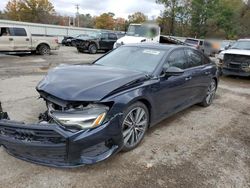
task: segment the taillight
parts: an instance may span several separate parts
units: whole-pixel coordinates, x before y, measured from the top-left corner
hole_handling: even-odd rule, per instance
[[[55,41],[58,45],[58,39],[55,39]]]

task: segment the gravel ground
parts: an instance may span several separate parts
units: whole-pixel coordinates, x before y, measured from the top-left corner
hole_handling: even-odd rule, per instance
[[[106,161],[94,165],[73,169],[56,169],[32,164],[13,158],[6,153],[3,148],[0,148],[0,187],[10,188],[17,187],[54,187],[112,187],[116,188],[135,187],[204,187],[250,187],[250,90],[250,79],[246,79],[234,77],[222,77],[213,106],[205,108],[194,106],[167,119],[150,129],[141,145],[134,150],[126,153],[120,153]],[[45,110],[43,101],[39,99],[34,87],[41,80],[47,69],[61,63],[81,63],[90,62],[102,55],[79,54],[72,48],[63,48],[58,52],[60,56],[54,55],[44,57],[40,56],[0,57],[0,100],[12,119],[28,122],[35,122],[39,113]]]

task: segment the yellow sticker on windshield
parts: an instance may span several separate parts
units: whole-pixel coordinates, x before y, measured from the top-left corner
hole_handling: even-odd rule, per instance
[[[160,51],[152,50],[147,49],[142,52],[144,53],[154,55],[159,55],[160,53]]]

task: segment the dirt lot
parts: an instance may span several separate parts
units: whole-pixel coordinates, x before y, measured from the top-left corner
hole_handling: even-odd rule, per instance
[[[54,187],[115,187],[190,187],[250,187],[250,83],[250,79],[231,77],[222,77],[214,104],[207,108],[194,106],[164,121],[149,130],[142,144],[136,149],[130,152],[119,154],[99,164],[73,169],[58,169],[40,166],[29,163],[13,158],[0,147],[0,187]],[[35,90],[36,85],[50,67],[63,63],[84,63],[92,61],[101,55],[78,54],[73,48],[60,48],[59,55],[55,54],[44,57],[40,56],[0,57],[0,100],[12,119],[29,122],[36,121],[39,113],[45,110],[43,101],[37,99],[38,95]]]

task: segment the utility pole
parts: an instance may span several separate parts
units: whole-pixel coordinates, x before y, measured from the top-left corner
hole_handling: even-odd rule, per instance
[[[80,23],[79,18],[79,4],[76,4],[76,8],[77,12],[76,11],[77,24],[79,28],[79,21]]]

